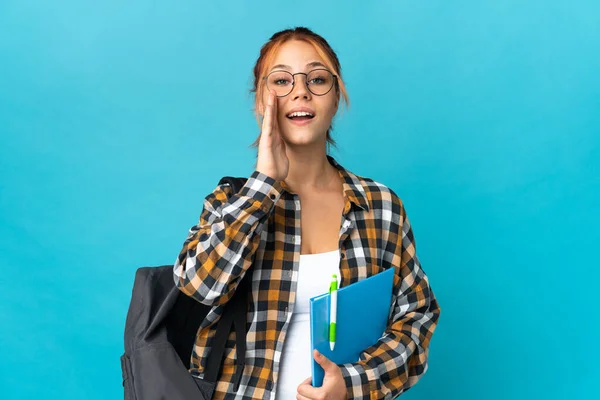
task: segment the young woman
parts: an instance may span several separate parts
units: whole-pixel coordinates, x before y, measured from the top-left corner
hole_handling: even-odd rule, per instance
[[[438,321],[440,309],[416,254],[413,233],[402,202],[390,188],[369,178],[358,176],[346,169],[327,153],[326,143],[335,143],[329,133],[340,102],[348,100],[337,56],[324,39],[308,29],[300,27],[278,32],[263,46],[254,69],[255,106],[261,132],[254,145],[258,147],[255,169],[239,192],[233,193],[230,185],[219,185],[205,199],[199,223],[192,227],[174,266],[175,282],[184,293],[214,307],[199,330],[189,372],[201,376],[223,307],[233,295],[240,280],[252,264],[251,303],[249,308],[246,360],[238,391],[234,393],[235,341],[231,335],[214,399],[391,399],[414,385],[427,370],[429,343]],[[308,298],[325,292],[333,273],[338,275],[341,288],[390,268],[395,268],[394,296],[388,328],[379,341],[364,351],[357,362],[337,365],[316,352],[312,355],[326,372],[322,387],[312,387]]]

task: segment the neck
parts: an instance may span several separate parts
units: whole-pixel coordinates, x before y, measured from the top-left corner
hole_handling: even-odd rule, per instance
[[[310,148],[296,149],[292,149],[288,147],[286,153],[290,163],[288,175],[284,182],[292,191],[297,192],[305,190],[325,190],[331,188],[332,184],[336,183],[335,178],[340,176],[337,168],[330,164],[326,155],[326,151],[324,146],[320,146],[319,149]]]

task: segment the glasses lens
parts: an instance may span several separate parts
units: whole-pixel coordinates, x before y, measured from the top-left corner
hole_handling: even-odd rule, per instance
[[[308,74],[307,79],[307,83],[310,90],[313,94],[318,95],[323,95],[327,93],[332,87],[333,83],[333,76],[330,71],[324,70],[313,70]]]
[[[269,90],[274,90],[277,96],[284,96],[290,93],[292,89],[293,76],[289,73],[284,71],[274,71],[268,75],[267,80],[267,86]]]

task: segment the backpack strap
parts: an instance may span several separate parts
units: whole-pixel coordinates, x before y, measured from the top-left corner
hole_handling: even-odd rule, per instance
[[[241,379],[245,365],[246,344],[247,324],[248,300],[250,289],[249,281],[251,277],[244,279],[239,283],[238,290],[240,294],[235,300],[232,312],[236,335],[236,366],[234,378],[234,390],[237,392]],[[247,271],[246,275],[251,275],[251,268]]]

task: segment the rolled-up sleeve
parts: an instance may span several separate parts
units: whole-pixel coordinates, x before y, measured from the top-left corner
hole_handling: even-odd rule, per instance
[[[197,224],[191,228],[174,265],[174,279],[177,286],[182,292],[204,304],[212,306],[226,303],[233,296],[237,285],[253,262],[255,253],[260,241],[260,234],[275,204],[281,196],[283,191],[281,182],[255,170],[238,193],[234,193],[229,185],[220,185],[204,199],[204,206]]]
[[[440,315],[441,310],[430,286],[428,278],[421,267],[416,251],[416,245],[411,226],[400,199],[400,217],[398,222],[397,247],[399,254],[394,283],[394,300],[391,307],[388,327],[378,342],[361,353],[359,362],[339,364],[346,383],[348,399],[392,399],[409,389],[424,375],[428,368],[429,345]]]

